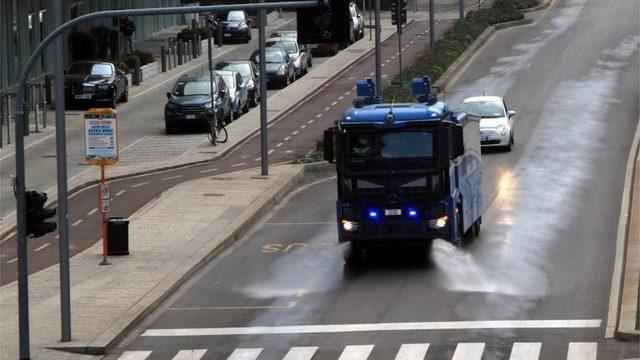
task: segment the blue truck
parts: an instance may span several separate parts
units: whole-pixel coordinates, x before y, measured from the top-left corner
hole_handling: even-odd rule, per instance
[[[336,163],[338,199],[336,203],[339,241],[352,244],[344,259],[348,262],[360,259],[369,247],[379,245],[404,244],[423,246],[427,252],[433,239],[440,238],[458,244],[465,240],[474,238],[480,231],[482,208],[482,172],[479,121],[477,115],[453,112],[432,93],[429,77],[413,78],[412,85],[416,103],[384,104],[375,91],[375,82],[370,78],[357,81],[357,97],[342,119],[324,132],[324,159]]]

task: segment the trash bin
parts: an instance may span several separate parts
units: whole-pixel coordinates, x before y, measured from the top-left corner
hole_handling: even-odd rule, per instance
[[[107,237],[108,241],[107,246],[107,251],[108,255],[129,255],[128,245],[129,239],[129,235],[128,230],[129,220],[121,217],[110,217],[107,221]]]

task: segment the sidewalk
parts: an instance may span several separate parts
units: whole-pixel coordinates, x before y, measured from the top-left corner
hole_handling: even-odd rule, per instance
[[[253,223],[284,197],[298,183],[305,171],[304,165],[273,166],[269,177],[258,176],[260,170],[253,169],[229,174],[222,177],[210,177],[183,183],[163,193],[161,197],[144,207],[131,217],[129,246],[130,256],[110,257],[111,266],[99,266],[102,247],[101,241],[71,259],[72,343],[59,343],[60,330],[59,281],[58,267],[54,266],[30,276],[31,359],[81,359],[87,357],[46,348],[65,348],[73,351],[100,354],[121,340],[121,336],[145,316],[182,282],[187,279],[216,254],[243,236]],[[18,350],[17,325],[17,283],[0,288],[0,316],[1,359],[16,359]]]

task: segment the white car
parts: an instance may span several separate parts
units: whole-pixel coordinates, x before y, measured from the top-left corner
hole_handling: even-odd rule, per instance
[[[481,147],[499,147],[511,152],[514,141],[514,122],[513,117],[517,112],[508,110],[503,98],[495,96],[481,96],[467,98],[461,103],[460,111],[479,115],[481,118],[480,124],[481,140]]]

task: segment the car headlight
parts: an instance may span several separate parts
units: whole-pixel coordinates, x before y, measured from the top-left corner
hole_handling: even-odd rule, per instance
[[[431,228],[436,229],[440,229],[444,228],[447,224],[448,220],[448,216],[446,214],[445,216],[439,217],[428,221],[428,226]]]
[[[503,124],[502,124],[497,127],[498,132],[500,132],[502,136],[506,135],[507,131],[505,130],[507,130],[505,125]]]
[[[277,73],[279,75],[283,75],[285,74],[285,70],[284,66],[280,68]]]
[[[166,108],[172,110],[176,108],[176,105],[174,103],[170,102],[168,102],[166,106]]]
[[[344,230],[350,232],[354,232],[358,230],[358,223],[354,221],[344,220],[342,220],[342,226]]]
[[[108,90],[110,87],[110,85],[106,84],[104,85],[99,85],[98,88],[100,90]]]

